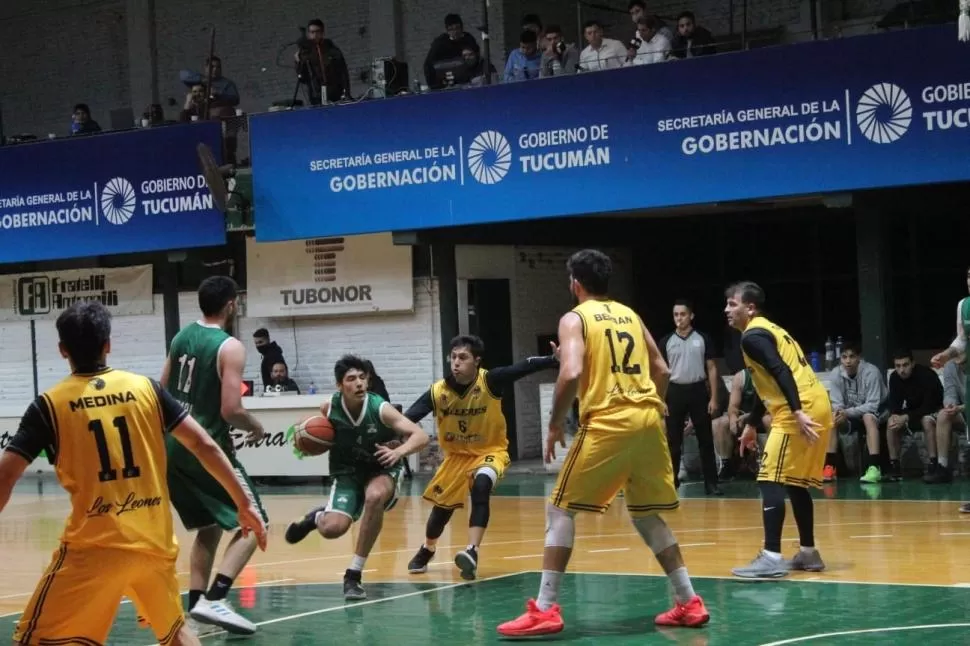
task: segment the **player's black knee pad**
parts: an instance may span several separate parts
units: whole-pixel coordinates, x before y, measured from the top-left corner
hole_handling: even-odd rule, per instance
[[[784,506],[786,495],[785,488],[780,484],[773,482],[763,482],[758,482],[764,506]]]
[[[429,516],[426,527],[426,538],[433,539],[437,539],[440,537],[451,518],[454,510],[435,506]]]
[[[469,527],[487,527],[490,513],[489,503],[490,495],[493,485],[492,479],[488,476],[483,474],[477,474],[474,479],[471,491],[471,510],[469,520]]]

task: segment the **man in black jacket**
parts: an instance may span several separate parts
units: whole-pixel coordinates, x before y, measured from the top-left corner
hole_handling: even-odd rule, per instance
[[[924,365],[915,363],[912,352],[905,348],[894,353],[894,369],[889,378],[889,393],[888,397],[890,417],[887,423],[887,442],[890,461],[889,473],[882,477],[881,481],[898,481],[902,479],[900,462],[901,442],[902,435],[922,431],[929,437],[935,435],[936,423],[935,415],[943,406],[943,389],[939,377],[934,370]]]
[[[440,35],[434,40],[424,63],[424,71],[428,87],[432,89],[439,89],[444,87],[444,83],[438,79],[435,69],[435,64],[450,61],[461,61],[464,65],[463,50],[468,47],[478,53],[480,49],[474,37],[464,31],[462,18],[457,14],[448,14],[445,18],[446,33]],[[486,65],[490,62],[486,61],[482,64]]]
[[[301,39],[298,50],[294,56],[300,81],[306,84],[309,92],[309,100],[312,105],[322,105],[325,92],[327,102],[333,103],[345,98],[350,98],[350,76],[346,59],[342,51],[331,39],[325,38],[325,25],[320,19],[309,20],[305,39]]]
[[[271,341],[269,333],[266,328],[260,328],[253,333],[255,347],[262,357],[261,364],[261,376],[263,389],[274,383],[272,376],[273,366],[278,363],[286,364],[281,348],[275,342]]]

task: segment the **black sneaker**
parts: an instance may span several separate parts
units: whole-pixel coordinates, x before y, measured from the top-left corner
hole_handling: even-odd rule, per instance
[[[734,479],[735,474],[735,470],[732,465],[729,461],[725,460],[722,465],[720,470],[718,474],[718,481],[723,483],[725,482],[729,482]]]
[[[476,576],[478,560],[478,553],[476,547],[470,547],[457,553],[454,560],[455,564],[459,569],[461,578],[467,580],[474,580]]]
[[[362,587],[361,582],[361,571],[347,569],[345,573],[343,581],[343,591],[345,600],[353,601],[366,599],[366,593]]]
[[[940,484],[952,482],[952,471],[947,467],[943,467],[938,464],[931,464],[927,471],[927,473],[923,479],[925,484]]]
[[[428,564],[435,557],[435,552],[428,549],[422,544],[418,551],[408,564],[408,572],[412,574],[426,573],[428,569]]]
[[[319,507],[313,509],[300,519],[289,524],[285,533],[285,539],[287,543],[292,544],[298,543],[305,539],[316,527],[316,523],[315,519],[317,513],[323,511],[326,507]]]

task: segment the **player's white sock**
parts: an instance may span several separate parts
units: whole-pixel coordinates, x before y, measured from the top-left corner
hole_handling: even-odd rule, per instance
[[[778,560],[782,560],[783,557],[781,553],[771,551],[767,550],[763,550],[763,553],[767,556],[773,559]]]
[[[693,599],[696,595],[686,567],[683,566],[669,573],[668,577],[674,589],[675,595],[678,601],[683,604]]]
[[[436,551],[436,546],[437,540],[433,540],[429,541],[427,539],[423,545],[424,548],[433,553]]]
[[[366,561],[366,557],[355,555],[353,558],[349,569],[360,572],[363,571]]]
[[[948,465],[948,457],[944,456],[939,456],[938,458],[938,462],[940,466],[946,468]]]
[[[561,572],[549,570],[542,570],[540,589],[536,603],[540,610],[546,611],[557,602],[558,596],[558,592],[563,573]]]
[[[800,552],[805,553],[810,553],[808,554],[815,552],[817,548],[813,546],[812,547],[800,546]]]
[[[318,526],[321,516],[326,512],[322,511],[318,511],[314,516],[314,524]]]

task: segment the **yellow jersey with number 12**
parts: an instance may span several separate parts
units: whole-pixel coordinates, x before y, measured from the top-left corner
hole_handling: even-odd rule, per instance
[[[484,368],[479,370],[475,380],[462,395],[457,392],[443,379],[433,384],[431,391],[439,445],[446,454],[469,455],[483,455],[508,450],[508,442],[506,421],[502,409],[502,401],[489,390],[486,378],[487,372]]]
[[[755,330],[763,330],[769,333],[774,339],[779,356],[792,373],[798,392],[801,404],[804,409],[811,409],[822,404],[828,405],[828,393],[817,377],[799,345],[784,329],[763,317],[759,316],[752,319],[746,328],[745,333]],[[765,367],[753,361],[745,354],[745,363],[749,370],[757,394],[763,401],[766,409],[772,417],[772,429],[787,433],[799,433],[797,423],[784,395],[774,378]]]
[[[49,411],[56,444],[55,470],[62,485],[70,495],[72,506],[61,540],[70,546],[137,550],[175,559],[178,552],[170,506],[166,472],[165,425],[158,389],[149,378],[119,370],[108,369],[92,375],[72,375],[45,392],[42,397]]]
[[[571,310],[582,319],[585,348],[584,365],[579,387],[579,403],[581,423],[594,427],[621,430],[639,430],[632,422],[638,409],[649,407],[662,407],[663,403],[650,376],[650,356],[641,322],[637,314],[629,307],[613,300],[588,300]]]

